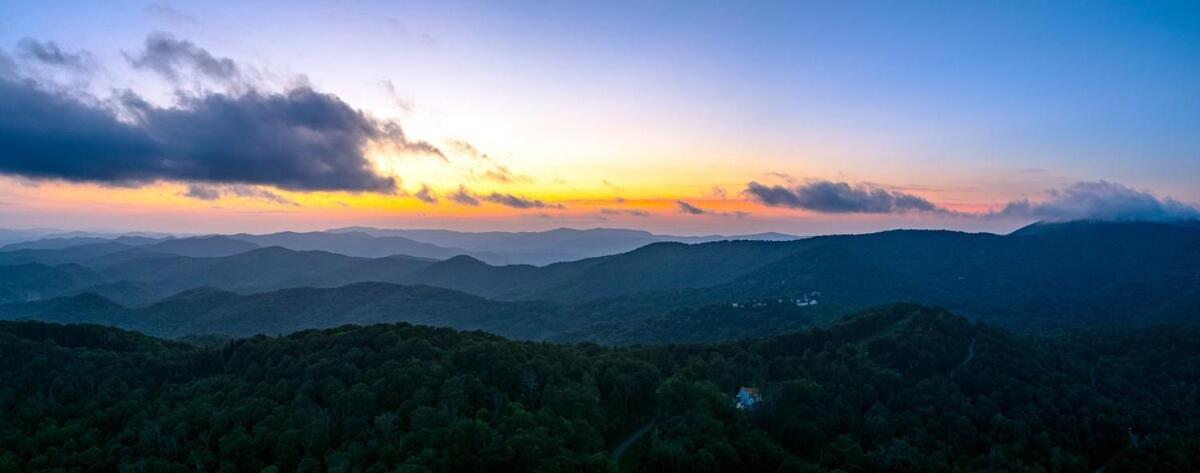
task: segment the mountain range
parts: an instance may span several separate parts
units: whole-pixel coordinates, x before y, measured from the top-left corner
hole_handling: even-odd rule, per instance
[[[104,248],[114,252],[133,247],[142,247],[147,250],[187,256],[223,256],[259,247],[275,246],[300,251],[310,250],[373,258],[396,255],[441,259],[462,255],[468,255],[491,264],[524,264],[541,265],[626,252],[651,243],[669,241],[692,243],[727,240],[791,240],[799,237],[779,233],[727,236],[720,235],[694,236],[660,235],[638,230],[600,228],[588,229],[563,228],[539,232],[459,232],[444,230],[401,230],[364,227],[348,227],[318,232],[282,232],[266,234],[248,234],[188,236],[149,236],[143,233],[121,234],[102,234],[78,232],[45,234],[33,231],[0,231],[0,244],[4,238],[27,238],[0,247],[0,252],[12,252],[20,250],[55,250],[90,246],[96,252]]]
[[[903,301],[934,305],[1019,332],[1040,332],[1092,326],[1133,326],[1195,322],[1200,297],[1200,227],[1193,223],[1109,222],[1037,224],[1007,235],[942,231],[894,231],[862,235],[836,235],[786,241],[657,242],[623,253],[544,265],[493,265],[464,254],[441,259],[405,256],[361,257],[330,252],[267,247],[232,236],[174,239],[138,245],[109,241],[55,249],[26,247],[0,252],[1,318],[108,323],[167,336],[201,333],[245,335],[368,322],[403,321],[488,330],[515,338],[600,341],[616,344],[730,339],[778,333],[881,304]],[[186,299],[207,309],[182,314],[170,302],[180,292],[202,299]],[[323,239],[299,234],[279,234],[259,243],[313,242]],[[444,321],[413,294],[437,295]],[[294,307],[263,302],[282,298],[311,301]],[[364,232],[329,233],[333,236],[362,240]],[[392,304],[365,304],[373,298]],[[528,309],[527,319],[513,315]],[[260,307],[247,313],[241,307]]]

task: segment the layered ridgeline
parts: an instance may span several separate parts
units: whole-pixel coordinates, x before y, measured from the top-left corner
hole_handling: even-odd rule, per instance
[[[437,259],[444,259],[459,255],[468,255],[491,264],[547,264],[626,252],[652,243],[665,241],[695,243],[728,240],[795,240],[796,236],[774,233],[727,236],[720,235],[694,236],[661,235],[637,230],[599,228],[582,230],[563,228],[539,232],[459,232],[444,230],[397,230],[362,227],[350,227],[320,232],[284,232],[257,235],[253,234],[216,235],[178,238],[166,236],[77,234],[52,235],[6,244],[0,248],[0,260],[49,258],[60,260],[122,252],[136,248],[140,251],[196,256],[223,256],[252,249],[275,246],[298,251],[322,251],[369,258],[399,255]],[[53,250],[71,249],[76,250],[56,254]],[[0,244],[6,231],[0,229]]]
[[[177,336],[193,330],[234,335],[271,334],[350,323],[411,322],[490,331],[517,338],[633,343],[728,340],[783,332],[880,304],[905,301],[934,305],[1014,331],[1035,332],[1094,326],[1139,326],[1195,322],[1200,301],[1200,225],[1185,223],[1082,223],[1036,225],[1006,236],[942,231],[895,231],[864,235],[829,236],[790,241],[725,241],[699,244],[655,243],[627,253],[543,266],[521,265],[494,266],[463,254],[442,260],[404,256],[365,258],[323,251],[299,251],[276,247],[244,249],[244,241],[229,237],[168,240],[112,251],[131,242],[95,242],[63,248],[20,248],[0,255],[0,318],[112,324],[162,336]],[[431,295],[428,301],[410,295],[423,291]],[[431,286],[450,290],[436,291],[412,286]]]
[[[0,471],[616,471],[1130,471],[1193,471],[1200,467],[1200,346],[1196,327],[1074,332],[1034,338],[1018,337],[938,310],[893,304],[818,329],[735,343],[618,348],[509,341],[493,335],[405,325],[356,326],[236,340],[220,348],[205,349],[98,326],[0,322]],[[743,388],[752,405],[739,410],[734,396]]]

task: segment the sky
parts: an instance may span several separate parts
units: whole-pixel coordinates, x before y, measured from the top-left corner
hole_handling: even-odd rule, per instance
[[[103,2],[7,1],[0,5],[0,227],[196,232],[311,230],[351,225],[472,230],[536,230],[560,227],[627,227],[682,234],[780,232],[812,234],[906,228],[940,228],[1004,232],[1036,220],[1197,218],[1200,197],[1200,4],[1192,2],[715,2]]]

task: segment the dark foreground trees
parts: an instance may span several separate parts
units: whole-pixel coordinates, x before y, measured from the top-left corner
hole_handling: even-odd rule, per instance
[[[27,322],[0,324],[0,471],[494,471],[607,472],[622,468],[640,471],[1095,471],[1193,471],[1200,467],[1199,330],[1188,328],[1149,329],[1132,332],[1075,332],[1033,339],[1016,337],[933,309],[898,304],[865,313],[828,327],[738,343],[621,348],[514,342],[483,333],[398,325],[352,327],[237,340],[219,348],[200,348],[96,326],[64,326]],[[732,397],[740,386],[758,387],[763,399],[751,410],[736,409]],[[616,465],[611,449],[646,425],[652,426]]]

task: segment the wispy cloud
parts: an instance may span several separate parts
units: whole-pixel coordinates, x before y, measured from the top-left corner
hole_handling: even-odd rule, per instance
[[[199,23],[195,17],[179,9],[167,4],[158,2],[154,2],[147,5],[143,10],[148,16],[162,20],[176,26],[192,26]]]
[[[429,186],[425,184],[421,184],[420,188],[417,192],[413,194],[417,199],[428,204],[434,204],[438,202],[438,198],[434,192]]]
[[[383,79],[380,83],[384,91],[389,97],[394,105],[401,110],[408,112],[412,111],[414,107],[413,101],[405,97],[401,96],[393,82],[389,79]]]
[[[448,199],[459,204],[471,206],[478,206],[482,204],[479,199],[472,195],[473,194],[461,185],[457,190],[447,196]]]
[[[682,200],[677,200],[676,203],[677,212],[689,215],[705,215],[726,217],[745,218],[749,217],[750,213],[742,211],[726,212],[716,211],[702,208]]]
[[[547,203],[541,200],[525,198],[505,193],[493,192],[482,197],[485,201],[519,209],[528,209],[535,208],[540,209],[549,208],[562,209],[566,207],[561,204]]]
[[[603,215],[612,216],[625,215],[637,217],[647,217],[651,216],[651,213],[642,210],[634,209],[623,209],[605,208],[601,208],[598,212]]]
[[[517,209],[566,209],[564,205],[556,203],[548,203],[541,200],[523,197],[508,193],[492,192],[485,194],[477,194],[460,185],[456,191],[446,196],[450,200],[463,205],[478,206],[485,202],[496,204]]]
[[[297,202],[286,198],[272,191],[255,186],[239,185],[213,185],[193,183],[188,185],[186,191],[180,194],[186,197],[202,200],[211,201],[217,200],[227,195],[232,195],[238,197],[265,201],[283,205],[300,206]]]
[[[91,68],[93,64],[93,60],[90,54],[86,52],[69,52],[64,50],[54,41],[41,42],[31,38],[24,38],[17,44],[17,51],[21,56],[38,61],[43,64],[82,71]]]
[[[446,147],[456,154],[469,158],[476,163],[469,172],[473,178],[505,184],[515,182],[529,182],[533,180],[528,176],[522,175],[513,171],[506,165],[499,162],[480,150],[468,141],[460,139],[454,139],[446,141]]]
[[[682,200],[678,200],[680,201],[676,201],[677,208],[679,212],[692,215],[702,215],[708,213],[707,211]]]

